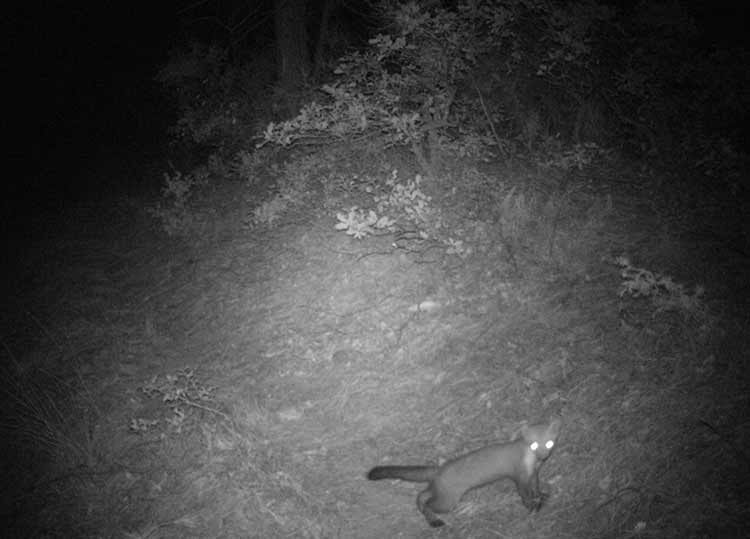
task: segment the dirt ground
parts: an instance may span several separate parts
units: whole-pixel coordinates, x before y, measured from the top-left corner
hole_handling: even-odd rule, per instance
[[[144,209],[152,200],[120,195],[36,215],[8,246],[2,321],[4,495],[1,511],[8,537],[128,537],[476,538],[739,537],[746,533],[749,453],[748,296],[749,240],[732,232],[744,214],[725,195],[685,187],[663,173],[642,174],[637,165],[618,163],[593,172],[580,184],[611,204],[598,229],[560,224],[560,246],[588,234],[585,250],[569,250],[563,264],[552,265],[490,246],[481,256],[462,258],[437,249],[397,245],[389,235],[359,241],[336,230],[332,216],[302,207],[268,229],[241,226],[247,210],[243,184],[220,185],[206,197],[210,218],[197,236],[167,238]],[[509,481],[470,492],[440,530],[430,529],[415,507],[417,484],[365,480],[367,469],[382,462],[436,462],[495,441],[512,440],[523,423],[561,415],[564,427],[556,449],[540,474],[551,496],[539,514],[529,514]],[[625,293],[619,256],[683,286],[668,301]]]

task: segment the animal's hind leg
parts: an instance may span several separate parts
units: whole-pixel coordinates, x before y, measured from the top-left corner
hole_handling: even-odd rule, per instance
[[[417,504],[420,511],[424,516],[431,527],[440,527],[445,524],[443,520],[437,516],[437,514],[430,508],[430,504],[433,500],[433,494],[431,488],[428,488],[419,493],[417,497]]]

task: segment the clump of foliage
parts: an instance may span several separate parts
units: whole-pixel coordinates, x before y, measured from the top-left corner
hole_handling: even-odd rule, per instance
[[[226,418],[225,414],[213,407],[215,400],[216,387],[204,384],[193,368],[184,368],[175,373],[162,376],[157,375],[138,389],[147,399],[157,399],[172,411],[170,416],[164,419],[165,426],[179,435],[182,431],[188,418],[188,409],[205,411]],[[160,419],[131,418],[129,427],[130,431],[136,433],[147,433],[160,425]]]
[[[634,298],[649,298],[655,310],[654,315],[664,312],[676,312],[685,317],[704,322],[708,319],[708,310],[703,297],[705,291],[703,286],[697,285],[692,292],[683,285],[677,282],[670,276],[633,265],[627,256],[619,256],[610,261],[621,268],[620,274],[622,279],[619,294],[621,298],[627,296]]]
[[[459,5],[456,9],[431,8],[414,1],[386,9],[391,31],[374,36],[364,50],[354,52],[341,59],[335,71],[336,78],[321,88],[322,98],[305,106],[298,116],[289,120],[270,124],[265,131],[263,143],[320,145],[343,140],[374,144],[381,148],[400,145],[410,148],[427,176],[433,176],[440,166],[441,157],[446,154],[483,156],[510,147],[511,127],[500,133],[495,129],[498,113],[486,104],[476,80],[483,70],[491,70],[490,80],[502,81],[536,78],[552,89],[563,80],[581,80],[580,74],[591,62],[592,50],[587,41],[599,23],[610,16],[609,10],[592,5],[573,14],[546,0],[505,2],[484,0]],[[540,29],[532,44],[525,41],[525,30],[532,26]],[[506,114],[518,99],[518,90],[506,102]],[[536,136],[536,131],[527,120],[527,138]]]
[[[274,92],[268,92],[275,71],[267,55],[251,61],[238,54],[229,57],[230,45],[192,45],[174,54],[157,79],[174,93],[179,116],[173,131],[180,140],[210,146],[235,168],[241,167],[251,139],[265,130],[261,144],[325,146],[335,140],[380,149],[403,145],[413,152],[425,177],[435,176],[446,156],[511,157],[531,151],[555,136],[565,144],[595,142],[604,146],[617,142],[644,152],[675,151],[676,140],[701,142],[701,129],[736,123],[748,107],[746,54],[706,52],[691,14],[684,5],[642,2],[631,8],[616,8],[612,3],[590,0],[559,2],[552,0],[473,0],[450,5],[413,0],[409,2],[374,2],[370,7],[379,14],[381,32],[359,49],[339,59],[331,79],[318,87],[316,99],[307,102],[296,117],[284,119]],[[695,155],[690,146],[683,143],[684,155]],[[303,89],[295,102],[305,102]]]
[[[329,79],[316,88],[313,100],[297,99],[305,103],[296,116],[284,118],[267,89],[274,69],[234,57],[231,62],[223,47],[195,46],[174,56],[158,78],[176,93],[179,115],[173,131],[181,140],[213,147],[213,166],[220,176],[244,179],[254,188],[261,176],[278,180],[271,197],[255,209],[249,220],[252,225],[274,225],[289,208],[299,204],[308,187],[279,184],[283,175],[270,170],[269,150],[304,146],[306,151],[340,145],[377,155],[394,146],[408,149],[426,185],[438,178],[459,158],[529,160],[535,164],[567,171],[587,165],[599,148],[615,144],[653,154],[675,149],[675,137],[683,141],[678,150],[688,158],[718,149],[696,127],[736,116],[748,100],[738,90],[747,76],[737,59],[707,55],[694,46],[693,21],[685,8],[675,4],[660,6],[646,2],[627,10],[596,0],[476,0],[450,4],[416,1],[404,2],[376,2],[380,32],[358,49],[338,59]],[[361,208],[365,213],[346,213],[347,230],[361,235],[382,222],[377,203],[337,205],[323,200],[326,209]],[[324,192],[340,185],[341,172],[331,169],[322,174]],[[171,215],[162,210],[162,221],[172,230],[182,210],[177,203]],[[387,190],[388,171],[374,174],[374,193]],[[704,114],[709,102],[716,113],[713,120]],[[734,81],[723,95],[720,81]]]

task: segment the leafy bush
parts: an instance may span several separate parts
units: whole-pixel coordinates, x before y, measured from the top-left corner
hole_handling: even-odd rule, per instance
[[[372,193],[376,209],[366,211],[356,207],[352,207],[346,212],[337,213],[338,222],[334,228],[344,231],[358,239],[374,233],[377,229],[392,232],[408,230],[415,233],[424,240],[431,236],[429,231],[439,227],[439,213],[431,204],[431,198],[423,192],[420,186],[422,179],[418,174],[413,180],[399,181],[397,170],[392,170],[390,176],[385,179],[382,194]]]
[[[367,48],[342,57],[335,72],[338,78],[320,88],[323,98],[304,107],[297,117],[268,125],[261,145],[271,143],[287,146],[298,144],[317,145],[346,140],[386,147],[401,145],[410,147],[426,176],[435,177],[445,153],[467,156],[488,156],[493,145],[505,151],[509,145],[495,128],[498,108],[486,105],[482,91],[498,94],[493,88],[503,86],[507,93],[499,104],[516,117],[522,117],[523,137],[529,147],[542,132],[538,110],[524,111],[520,101],[527,89],[521,83],[532,80],[551,98],[559,96],[561,87],[569,90],[568,101],[579,103],[593,81],[590,38],[612,14],[609,9],[587,2],[572,12],[548,0],[503,1],[481,0],[449,9],[413,2],[390,5],[384,12],[391,31],[371,38]],[[475,79],[480,75],[492,84],[481,89]]]
[[[426,169],[431,170],[421,146],[430,132],[435,138],[437,130],[446,127],[457,84],[469,67],[474,51],[463,46],[471,41],[469,19],[460,20],[455,13],[440,9],[427,11],[413,2],[393,8],[388,14],[397,27],[393,35],[381,34],[371,39],[367,48],[342,58],[336,70],[337,80],[321,88],[325,98],[322,103],[310,103],[293,120],[269,125],[263,140],[286,146],[297,143],[320,144],[333,140],[354,139],[387,147],[395,145],[408,145]]]
[[[396,145],[411,150],[425,179],[440,175],[449,156],[491,158],[498,154],[506,158],[545,148],[553,137],[565,146],[593,141],[603,146],[627,138],[628,147],[653,152],[674,148],[677,140],[695,142],[680,146],[688,156],[700,143],[702,126],[740,125],[741,111],[748,108],[746,54],[705,52],[692,45],[695,27],[686,7],[679,4],[642,3],[636,8],[616,11],[612,3],[588,0],[559,3],[553,0],[476,0],[450,4],[431,2],[376,2],[370,5],[380,13],[382,33],[371,38],[366,46],[339,59],[332,77],[301,109],[281,107],[282,95],[268,91],[274,72],[271,60],[242,61],[239,54],[231,62],[223,47],[194,44],[174,54],[157,78],[175,94],[179,116],[173,131],[181,140],[209,146],[225,161],[228,172],[246,179],[254,173],[249,141],[262,133],[261,145],[324,146],[341,141],[379,151]],[[301,110],[290,119],[281,110]],[[293,100],[297,104],[305,97],[302,91]]]
[[[378,213],[391,215],[394,222],[400,221],[404,224],[412,225],[426,233],[427,228],[436,226],[440,223],[436,217],[437,210],[431,205],[431,197],[425,194],[421,188],[422,177],[418,175],[412,180],[398,181],[398,174],[395,169],[390,177],[386,179],[387,193],[375,196]]]
[[[400,247],[402,241],[411,242],[430,241],[432,245],[442,246],[448,254],[469,255],[474,249],[458,236],[467,233],[462,229],[457,229],[444,222],[444,209],[433,203],[432,197],[426,194],[422,187],[422,177],[417,174],[413,179],[399,180],[398,170],[394,169],[382,179],[369,176],[365,191],[371,196],[372,208],[364,209],[357,206],[336,213],[337,222],[334,227],[357,239],[362,239],[372,235],[385,234],[394,234],[394,245]]]

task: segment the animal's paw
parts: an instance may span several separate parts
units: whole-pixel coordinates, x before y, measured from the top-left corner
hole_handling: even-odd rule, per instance
[[[529,496],[523,499],[523,502],[526,508],[531,512],[539,511],[549,496],[548,493],[540,492],[533,495],[534,496]]]

